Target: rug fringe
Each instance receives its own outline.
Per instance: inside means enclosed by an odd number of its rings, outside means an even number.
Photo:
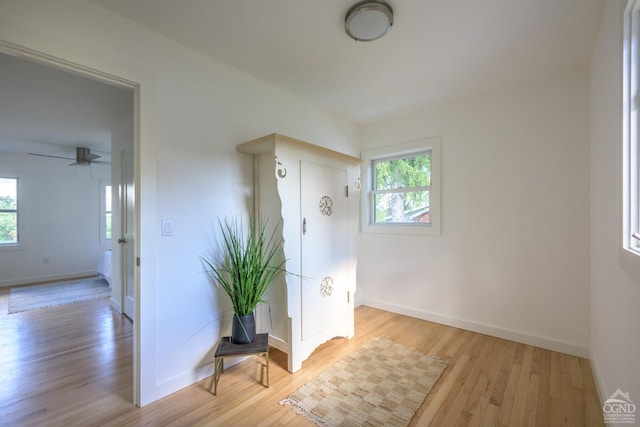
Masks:
[[[49,305],[42,307],[30,308],[16,309],[8,310],[8,314],[15,314],[40,309],[51,308],[55,308],[82,302],[90,301],[96,299],[100,299],[109,298],[109,296],[101,296],[89,299],[70,300],[70,301]]]
[[[297,415],[302,415],[310,421],[319,426],[324,427],[334,427],[324,420],[318,417],[311,412],[305,408],[298,402],[290,398],[286,398],[278,402],[281,406],[290,405]]]

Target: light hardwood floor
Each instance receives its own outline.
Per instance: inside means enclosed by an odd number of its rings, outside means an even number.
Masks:
[[[336,339],[320,347],[303,365],[303,369],[295,374],[286,373],[286,355],[276,350],[271,351],[271,387],[267,389],[258,384],[262,360],[254,357],[227,369],[220,379],[217,397],[210,393],[210,378],[142,408],[132,406],[132,325],[127,319],[114,313],[105,300],[78,303],[64,307],[7,315],[8,289],[0,290],[0,425],[15,426],[143,426],[177,426],[210,425],[231,426],[312,425],[289,408],[278,405],[280,401],[341,357],[373,337],[380,337],[450,361],[447,368],[413,419],[412,425],[454,426],[459,425],[514,426],[527,425],[550,426],[603,426],[603,418],[588,360],[365,307],[356,308],[356,337],[350,340]]]

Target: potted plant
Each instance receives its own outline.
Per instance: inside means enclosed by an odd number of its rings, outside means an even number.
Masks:
[[[254,312],[258,304],[263,301],[263,297],[273,279],[279,274],[285,271],[285,263],[280,242],[276,239],[275,231],[267,235],[266,228],[267,222],[263,218],[258,224],[252,221],[248,229],[244,229],[241,222],[236,219],[232,220],[225,218],[224,222],[218,220],[221,233],[220,252],[217,256],[211,255],[201,257],[209,271],[215,284],[224,290],[231,300],[234,313],[232,327],[232,342],[241,344],[251,342],[255,336],[255,323]]]

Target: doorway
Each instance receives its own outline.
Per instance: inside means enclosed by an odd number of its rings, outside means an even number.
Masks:
[[[130,92],[130,100],[127,116],[113,128],[112,140],[109,148],[111,156],[111,176],[113,192],[113,200],[118,206],[111,211],[113,237],[111,247],[112,255],[112,306],[118,311],[125,314],[134,321],[133,344],[133,404],[139,404],[139,371],[138,354],[139,330],[134,313],[138,312],[139,300],[135,297],[139,278],[135,268],[139,244],[137,240],[139,226],[137,221],[139,208],[136,202],[138,194],[137,190],[137,159],[135,154],[139,145],[137,133],[139,126],[139,115],[136,108],[139,104],[139,84],[130,81],[57,58],[0,41],[0,55],[7,55],[60,72],[66,73],[80,79],[87,79],[105,86]],[[77,146],[83,141],[69,141]],[[38,105],[37,99],[32,99],[33,106]],[[42,144],[48,141],[34,141]],[[100,199],[96,193],[96,202]]]

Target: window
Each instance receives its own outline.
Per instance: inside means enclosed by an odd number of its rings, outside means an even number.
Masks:
[[[0,245],[17,245],[19,241],[18,226],[18,178],[0,177]]]
[[[100,185],[100,198],[99,203],[100,211],[100,241],[103,243],[109,243],[112,237],[112,187],[110,181],[101,180]]]
[[[414,154],[404,155],[390,158],[376,159],[372,160],[372,209],[373,217],[370,222],[377,224],[392,223],[396,224],[421,223],[431,223],[429,213],[429,195],[431,187],[431,149]]]
[[[105,188],[105,239],[110,240],[112,235],[112,198],[111,185],[106,185]]]
[[[362,194],[362,228],[364,232],[424,234],[440,234],[440,204],[439,165],[440,145],[439,138],[428,139],[369,151],[362,153],[365,169],[364,180],[365,188]]]

